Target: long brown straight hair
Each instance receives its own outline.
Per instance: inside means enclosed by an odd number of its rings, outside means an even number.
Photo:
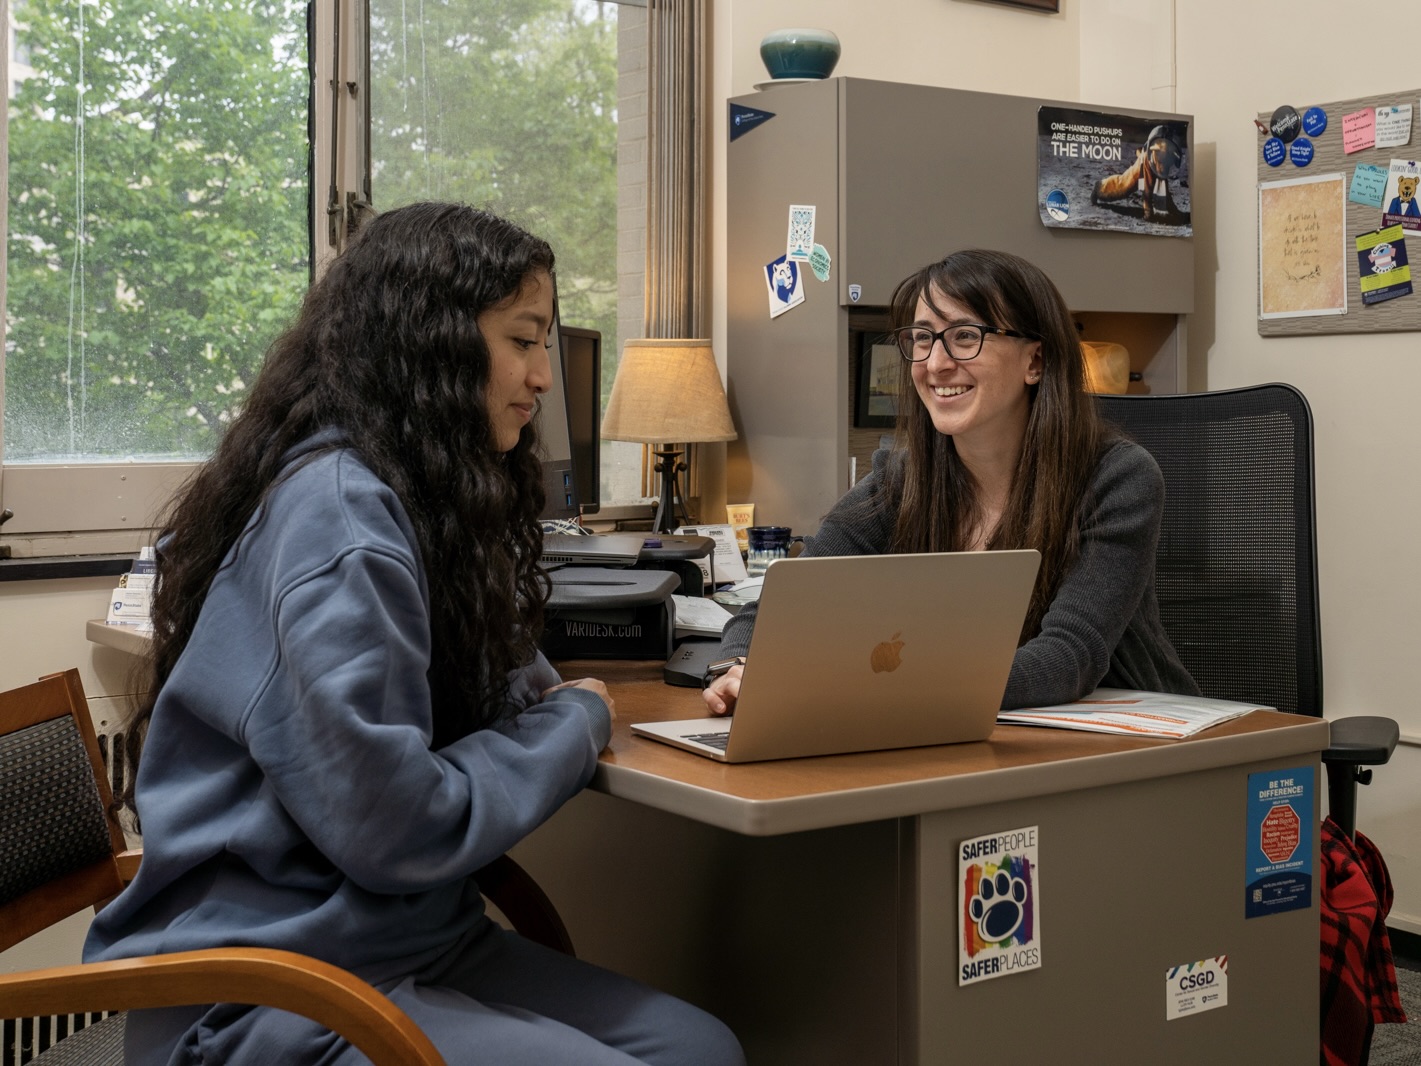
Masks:
[[[1023,630],[1022,641],[1036,635],[1061,580],[1079,552],[1080,520],[1107,432],[1084,385],[1084,368],[1076,329],[1060,292],[1040,268],[1012,254],[989,250],[965,250],[923,268],[897,286],[892,302],[893,326],[911,325],[920,299],[937,312],[943,297],[965,307],[983,323],[1020,331],[1041,338],[1041,382],[1028,386],[1030,410],[1021,453],[1001,519],[988,538],[987,550],[1036,548],[1043,559]],[[900,405],[897,426],[898,444],[906,451],[901,483],[885,496],[900,502],[891,548],[894,552],[964,551],[982,510],[978,485],[957,454],[953,438],[937,431],[924,404],[910,400]],[[903,361],[899,396],[916,398],[909,362]]]

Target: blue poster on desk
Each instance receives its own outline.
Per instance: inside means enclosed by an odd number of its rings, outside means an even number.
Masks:
[[[1248,781],[1245,918],[1251,918],[1310,907],[1314,872],[1314,767],[1304,766],[1249,774]]]

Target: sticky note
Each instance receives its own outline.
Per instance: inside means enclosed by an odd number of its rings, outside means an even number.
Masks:
[[[1376,110],[1369,108],[1364,110],[1351,113],[1343,116],[1343,143],[1344,153],[1350,153],[1373,147],[1376,143]]]
[[[1409,143],[1411,136],[1412,106],[1407,104],[1377,107],[1375,114],[1375,147],[1380,148],[1401,146]]]
[[[1369,164],[1358,164],[1354,171],[1349,191],[1349,200],[1363,205],[1381,208],[1388,177],[1388,172],[1386,168]]]

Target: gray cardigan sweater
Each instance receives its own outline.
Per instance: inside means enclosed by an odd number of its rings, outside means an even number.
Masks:
[[[1131,442],[1120,440],[1108,444],[1099,462],[1082,521],[1079,557],[1062,581],[1042,621],[1040,633],[1023,644],[1016,653],[1002,704],[1005,709],[1070,702],[1101,686],[1198,695],[1198,689],[1172,647],[1160,621],[1154,590],[1154,565],[1164,493],[1163,477],[1149,452]],[[898,513],[898,500],[888,497],[883,488],[899,480],[892,475],[904,460],[903,453],[882,449],[873,455],[873,470],[833,507],[815,536],[806,540],[805,556],[835,556],[886,553]],[[744,655],[748,652],[756,613],[753,604],[727,623],[722,638],[722,655]]]

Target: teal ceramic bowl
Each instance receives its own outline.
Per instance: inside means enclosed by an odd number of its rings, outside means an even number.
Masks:
[[[772,79],[796,78],[823,79],[830,75],[840,56],[840,43],[834,32],[818,29],[796,28],[775,31],[764,37],[760,45],[761,57]]]

